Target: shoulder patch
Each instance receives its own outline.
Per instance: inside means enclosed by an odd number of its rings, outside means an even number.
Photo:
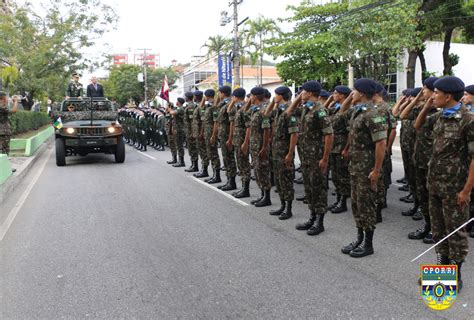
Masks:
[[[327,115],[326,111],[322,110],[320,111],[318,111],[318,116],[321,118],[328,116]]]
[[[385,123],[385,121],[386,121],[384,117],[380,116],[378,116],[373,119],[374,123]]]
[[[290,123],[296,123],[297,121],[296,117],[295,116],[291,116],[289,120]]]

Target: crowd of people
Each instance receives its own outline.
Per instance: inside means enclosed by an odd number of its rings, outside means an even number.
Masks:
[[[188,149],[191,165],[184,170],[211,184],[222,183],[221,170],[225,168],[226,182],[217,187],[224,191],[232,191],[235,198],[250,197],[251,168],[261,195],[250,202],[257,207],[271,206],[270,190],[274,184],[281,204],[279,208],[268,213],[284,220],[291,218],[294,198],[294,179],[296,170],[301,171],[305,194],[302,199],[308,204],[309,216],[307,221],[296,225],[297,229],[314,236],[324,232],[324,217],[327,212],[339,213],[347,211],[347,200],[351,201],[352,212],[356,226],[354,241],[342,247],[341,252],[355,258],[374,254],[373,239],[376,224],[382,222],[382,211],[387,205],[387,191],[391,183],[391,150],[397,135],[397,122],[401,121],[400,143],[403,159],[405,175],[399,182],[406,183],[401,189],[410,193],[401,200],[415,206],[402,214],[424,222],[421,228],[408,234],[409,238],[431,243],[437,242],[473,217],[471,190],[474,184],[474,115],[471,110],[474,103],[474,86],[466,86],[459,78],[448,76],[442,78],[430,77],[424,81],[423,87],[405,90],[394,106],[389,104],[386,90],[381,84],[369,79],[360,79],[355,82],[353,90],[346,86],[336,86],[332,94],[325,91],[317,81],[306,81],[294,99],[290,88],[283,86],[276,89],[273,95],[262,87],[254,87],[249,94],[242,88],[232,89],[228,86],[221,86],[217,93],[212,89],[187,93],[165,109],[140,110],[124,107],[120,112],[127,140],[136,147],[145,150],[148,143],[162,151],[167,140],[173,158],[167,162],[175,167],[185,167],[184,144]],[[461,288],[461,268],[468,251],[468,229],[462,229],[437,246],[437,263],[442,264],[456,264]],[[336,191],[336,202],[328,206],[328,183],[329,171]],[[295,169],[295,155],[297,151],[301,167]],[[237,190],[236,176],[241,179],[241,188]],[[470,237],[474,236],[474,229],[471,225]],[[212,176],[207,168],[212,167]]]

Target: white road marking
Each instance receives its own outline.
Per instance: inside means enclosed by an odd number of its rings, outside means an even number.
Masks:
[[[201,184],[212,190],[217,192],[221,194],[239,204],[243,206],[248,206],[248,204],[246,202],[242,201],[223,191],[219,189],[218,189],[211,185],[205,182],[200,180],[197,178],[193,176],[188,176],[188,177]]]
[[[136,150],[137,152],[155,161],[157,160],[156,158],[145,153],[138,150]]]
[[[38,170],[33,177],[30,183],[8,215],[5,221],[0,227],[0,241],[2,241],[9,229],[12,224],[18,213],[21,209],[29,195],[31,191],[37,182],[43,171],[54,149],[50,149],[46,157],[41,165]]]

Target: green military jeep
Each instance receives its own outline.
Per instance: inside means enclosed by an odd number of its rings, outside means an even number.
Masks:
[[[114,154],[116,163],[123,163],[125,159],[125,147],[123,137],[123,130],[117,119],[118,113],[113,104],[108,100],[104,98],[71,98],[62,102],[54,125],[56,129],[55,131],[56,161],[57,166],[62,166],[66,165],[66,157],[78,155],[85,156],[90,153],[99,153]]]

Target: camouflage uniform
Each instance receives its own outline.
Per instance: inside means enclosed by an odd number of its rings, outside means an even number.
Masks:
[[[184,144],[186,136],[185,135],[185,125],[184,121],[186,113],[184,107],[180,106],[182,107],[176,107],[175,109],[176,113],[173,117],[173,135],[175,136],[178,156],[179,156],[181,160],[184,156]]]
[[[190,158],[192,162],[196,161],[197,163],[198,159],[197,141],[193,134],[193,126],[194,112],[197,107],[194,102],[186,102],[185,107],[185,117],[184,117],[186,132],[187,145]]]
[[[233,143],[237,165],[242,182],[243,183],[250,182],[250,177],[251,171],[250,166],[249,155],[245,155],[241,150],[241,147],[245,140],[246,129],[250,127],[250,114],[242,108],[243,103],[237,103],[229,114],[229,120],[234,121],[235,125],[235,129],[233,139]]]
[[[203,137],[201,137],[201,131],[203,123],[203,116],[205,109],[205,105],[203,108],[197,107],[194,109],[193,116],[193,138],[196,139],[196,144],[198,153],[201,158],[202,166],[203,168],[207,168],[209,164],[209,159],[207,153],[205,141]]]
[[[450,116],[444,116],[442,110],[427,118],[427,128],[433,132],[433,152],[429,164],[427,181],[429,194],[429,207],[433,237],[436,243],[463,223],[468,220],[468,205],[462,211],[457,203],[457,193],[462,190],[467,180],[470,163],[474,152],[474,116],[466,107],[462,107]],[[468,245],[467,234],[464,229],[454,234],[436,247],[436,252],[459,263],[463,262],[468,252]]]
[[[235,158],[233,149],[229,150],[226,145],[226,142],[229,136],[229,132],[230,116],[227,111],[228,105],[230,98],[226,98],[220,105],[219,113],[218,117],[219,129],[218,134],[221,145],[221,150],[224,166],[226,169],[226,176],[229,178],[235,177],[237,171]]]
[[[324,149],[324,136],[333,134],[333,129],[326,110],[319,101],[312,106],[308,104],[302,114],[301,132],[299,138],[301,150],[303,156],[301,165],[303,177],[304,188],[306,197],[310,211],[323,216],[327,210],[327,191],[326,176],[320,171],[319,162],[323,157]]]
[[[377,192],[372,190],[368,176],[373,169],[375,164],[375,143],[381,140],[387,139],[387,125],[385,119],[371,102],[366,104],[360,104],[355,107],[350,120],[350,128],[351,138],[349,171],[351,175],[351,188],[352,210],[357,228],[367,231],[371,231],[375,229],[376,219],[376,200]]]
[[[220,160],[218,152],[217,141],[217,136],[215,142],[211,145],[211,135],[212,137],[214,123],[217,122],[219,113],[217,106],[209,104],[206,108],[202,117],[204,129],[204,137],[206,145],[207,155],[209,159],[214,170],[220,170]],[[205,103],[208,104],[208,102]]]
[[[83,85],[80,83],[79,82],[77,83],[73,81],[69,83],[67,90],[66,96],[70,97],[71,98],[81,97],[83,94]]]
[[[292,161],[290,169],[284,164],[284,160],[288,152],[290,145],[290,139],[292,134],[300,132],[299,131],[297,118],[293,115],[288,114],[285,110],[288,108],[288,104],[282,104],[275,112],[275,119],[273,123],[273,137],[272,146],[273,170],[275,177],[275,184],[281,201],[293,201],[294,197],[294,188],[293,184],[294,174],[294,162]]]
[[[264,129],[271,129],[270,119],[263,114],[263,105],[257,105],[251,107],[251,115],[250,126],[251,130],[250,139],[250,149],[256,177],[257,184],[261,190],[271,190],[270,171],[271,171],[269,157],[262,159],[258,156],[263,144],[263,133]]]
[[[407,118],[408,119],[402,120],[401,132],[400,137],[400,145],[402,153],[402,156],[405,173],[408,183],[410,190],[416,200],[415,190],[416,190],[415,170],[413,162],[413,158],[414,146],[416,138],[416,132],[413,125],[414,123],[412,119],[414,118],[412,109],[410,113]]]
[[[10,111],[5,107],[0,107],[0,153],[6,154],[8,155],[10,151],[10,140],[12,132],[11,131],[9,119],[9,115]]]
[[[166,133],[168,141],[168,145],[170,149],[173,159],[175,159],[177,155],[177,146],[176,135],[174,134],[173,121],[172,116],[168,113],[167,112],[165,116],[166,118]]]

